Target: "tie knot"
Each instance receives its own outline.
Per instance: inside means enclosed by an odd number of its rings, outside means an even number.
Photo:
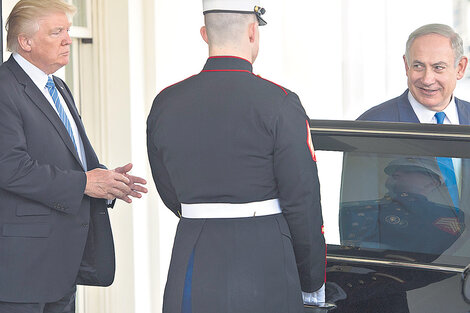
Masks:
[[[437,122],[437,124],[444,124],[444,120],[446,116],[447,115],[443,112],[437,112],[435,115]]]
[[[55,88],[55,85],[53,81],[52,77],[48,76],[48,80],[46,84],[46,87],[50,89],[51,88]]]

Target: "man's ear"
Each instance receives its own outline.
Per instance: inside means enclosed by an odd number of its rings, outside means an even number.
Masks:
[[[252,22],[254,23],[250,23],[249,26],[248,32],[250,43],[254,43],[256,39],[256,34],[257,34],[256,30],[258,26],[258,23],[256,22]]]
[[[202,26],[200,30],[200,33],[204,41],[208,44],[209,44],[208,39],[206,26]]]
[[[20,34],[17,39],[18,41],[19,47],[23,50],[27,52],[30,52],[32,48],[31,41],[28,37],[23,34]]]
[[[458,70],[457,75],[457,80],[459,80],[463,78],[465,73],[466,68],[468,64],[468,58],[464,56],[463,56],[457,66]]]
[[[406,55],[403,55],[403,57],[405,68],[406,74],[408,75],[409,66],[407,62]]]

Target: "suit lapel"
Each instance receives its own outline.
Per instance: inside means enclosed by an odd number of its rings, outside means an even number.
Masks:
[[[457,98],[455,98],[459,119],[459,123],[462,125],[470,125],[470,113],[468,109],[468,103],[463,102],[465,101],[460,100]]]
[[[77,161],[82,167],[82,164],[79,158],[78,154],[68,133],[63,123],[58,115],[49,102],[43,94],[29,77],[23,70],[16,62],[12,56],[7,62],[7,63],[11,71],[12,71],[19,82],[20,83],[25,86],[25,91],[26,95],[30,98],[31,102],[39,108],[55,128],[57,131],[59,136]]]
[[[469,198],[470,192],[470,176],[470,159],[462,159],[461,178],[461,184],[460,195],[461,197],[460,204],[463,210],[466,212],[468,204],[469,206],[470,196]],[[459,119],[459,123],[462,125],[470,125],[470,113],[468,109],[468,103],[457,98],[455,98]]]
[[[419,120],[412,107],[408,99],[408,89],[399,97],[398,102],[399,121],[402,122],[415,123],[419,123]]]
[[[99,165],[98,159],[86,134],[86,132],[80,116],[78,112],[74,101],[69,89],[60,78],[54,77],[54,82],[65,101],[69,109],[76,124],[80,137],[82,141],[85,153],[86,160],[88,165],[88,169],[92,169]]]

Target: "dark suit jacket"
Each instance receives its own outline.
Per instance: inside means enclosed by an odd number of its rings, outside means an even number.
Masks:
[[[408,88],[401,96],[387,101],[368,110],[361,115],[358,120],[380,121],[397,122],[401,122],[420,123],[408,99]],[[455,102],[457,107],[460,125],[470,125],[470,103],[459,99],[455,97]]]
[[[86,175],[72,142],[61,120],[42,93],[11,56],[0,68],[0,301],[11,302],[50,302],[58,300],[76,284],[110,285],[114,278],[115,261],[113,240],[105,200],[91,198],[85,195]],[[54,76],[55,85],[62,95],[75,121],[83,143],[89,170],[102,167],[88,139],[70,91],[63,81]]]

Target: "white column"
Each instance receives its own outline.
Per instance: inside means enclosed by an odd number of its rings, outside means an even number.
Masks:
[[[6,50],[6,37],[7,35],[5,29],[5,25],[7,18],[14,6],[18,1],[19,0],[2,0],[2,20],[3,24],[1,26],[1,30],[3,33],[3,60],[5,61],[9,58],[10,54],[11,53]]]

